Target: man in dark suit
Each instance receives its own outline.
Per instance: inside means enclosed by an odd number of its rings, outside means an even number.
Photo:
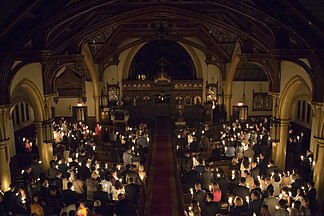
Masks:
[[[206,198],[207,202],[205,206],[202,210],[202,216],[214,216],[218,213],[220,213],[220,208],[219,204],[213,201],[214,199],[214,195],[211,193],[207,193],[207,194]]]
[[[308,190],[306,194],[306,198],[308,198],[309,202],[309,208],[312,214],[314,214],[316,211],[316,198],[317,192],[315,188],[314,187],[314,183],[315,182],[311,181],[309,183],[308,181],[307,187],[308,185]]]
[[[184,177],[185,183],[185,184],[188,190],[190,189],[188,188],[194,188],[195,184],[198,180],[198,172],[196,170],[192,169],[191,169],[186,173],[185,174],[185,179]]]
[[[211,185],[213,183],[214,179],[214,173],[210,170],[210,166],[208,165],[206,166],[206,170],[203,174],[202,172],[201,178],[201,182],[202,188],[203,189],[207,191],[209,189],[209,185]]]
[[[261,152],[260,157],[260,161],[258,165],[258,167],[260,170],[260,175],[267,174],[267,168],[268,162],[263,154]]]
[[[69,212],[69,210],[74,209],[75,209],[77,201],[81,198],[76,192],[71,189],[73,184],[70,182],[68,182],[67,185],[67,190],[63,190],[62,192],[63,198],[64,207],[65,206],[63,211],[65,212]]]
[[[256,162],[252,162],[251,167],[252,165],[251,174],[251,175],[255,181],[258,181],[258,175],[260,178],[260,170],[258,166],[257,168],[257,164]]]
[[[294,196],[294,198],[297,194],[297,189],[300,189],[305,186],[305,182],[302,180],[298,174],[294,173],[293,175],[292,173],[292,179],[293,183],[291,184],[292,188],[291,187],[292,196]]]
[[[251,200],[248,206],[248,216],[253,216],[255,214],[256,216],[260,216],[262,204],[262,199],[261,201],[260,196],[258,192],[257,191],[253,191],[251,194]]]
[[[107,192],[103,191],[103,188],[101,184],[98,184],[98,190],[93,193],[93,200],[100,200],[101,204],[105,204],[109,202],[109,196]]]
[[[128,179],[129,183],[126,187],[125,185],[126,199],[128,199],[133,204],[137,204],[138,202],[139,195],[140,191],[140,187],[139,185],[134,183],[134,179],[131,177]]]
[[[195,186],[195,192],[193,196],[193,200],[195,200],[199,202],[199,204],[201,207],[203,209],[206,203],[206,191],[201,189],[201,185],[200,183],[196,183]]]

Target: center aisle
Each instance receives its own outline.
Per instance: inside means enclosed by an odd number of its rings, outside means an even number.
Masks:
[[[147,203],[146,202],[145,215],[160,216],[173,216],[178,215],[177,203],[176,186],[175,172],[174,161],[172,150],[172,140],[170,120],[167,118],[158,118],[155,123],[154,132],[154,140],[152,149],[151,168],[149,179]]]

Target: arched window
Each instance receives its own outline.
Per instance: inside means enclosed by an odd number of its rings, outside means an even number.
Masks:
[[[22,122],[25,122],[25,112],[24,103],[21,103],[20,105],[21,119]]]
[[[296,108],[295,119],[301,123],[311,124],[312,112],[311,104],[304,100],[299,100],[296,104]]]

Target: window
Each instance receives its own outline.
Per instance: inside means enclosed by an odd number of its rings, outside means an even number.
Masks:
[[[301,115],[301,102],[299,99],[297,106],[297,116],[296,114],[297,119],[300,119]]]
[[[306,107],[306,103],[304,100],[302,103],[302,108],[301,119],[299,119],[305,122]]]
[[[28,121],[30,120],[29,109],[29,105],[27,104],[25,104],[26,118],[27,122]]]
[[[25,112],[24,103],[21,103],[20,105],[21,119],[22,122],[25,122]]]
[[[307,110],[306,121],[307,123],[311,123],[311,115],[312,109],[310,104],[308,102],[307,106]]]
[[[16,123],[19,124],[20,124],[21,120],[20,122],[20,116],[19,107],[17,104],[15,107],[15,111]]]
[[[303,122],[309,124],[311,123],[312,113],[312,109],[311,104],[304,100],[299,100],[296,105],[296,114],[295,119],[301,122]]]

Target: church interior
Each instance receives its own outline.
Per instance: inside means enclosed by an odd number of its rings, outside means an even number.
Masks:
[[[129,215],[202,215],[324,215],[324,14],[324,2],[319,0],[233,0],[229,1],[211,0],[55,0],[8,0],[0,2],[0,215]]]

